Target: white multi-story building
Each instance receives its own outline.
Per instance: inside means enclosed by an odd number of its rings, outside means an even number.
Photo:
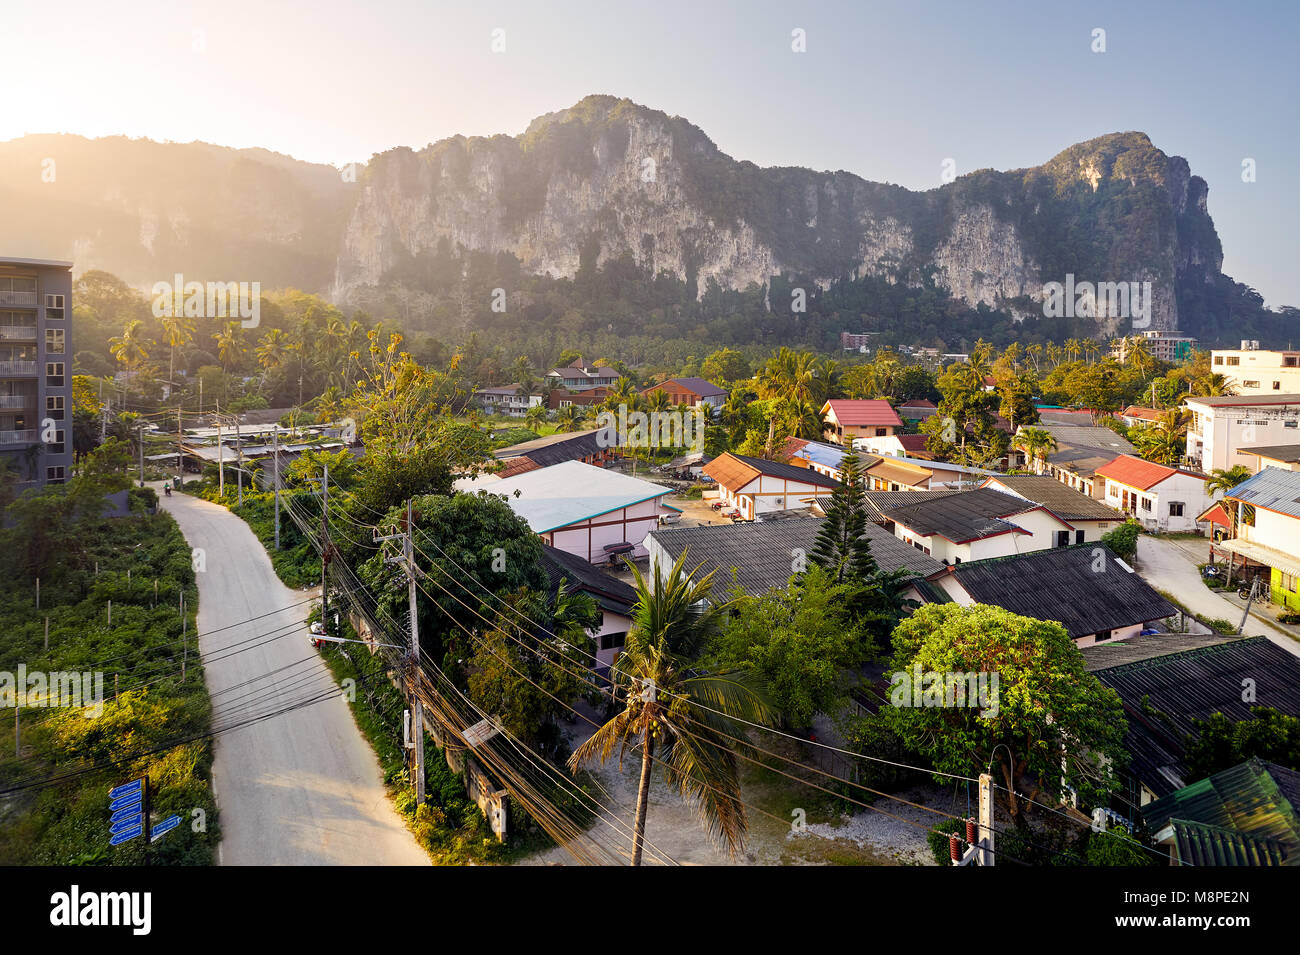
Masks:
[[[1211,355],[1211,370],[1224,376],[1237,396],[1293,394],[1300,391],[1300,351],[1281,351],[1259,350],[1257,342],[1243,341],[1240,350],[1212,350]]]
[[[1255,456],[1239,454],[1242,449],[1254,447],[1287,445],[1300,443],[1300,393],[1279,393],[1268,397],[1254,396],[1189,397],[1183,400],[1193,417],[1188,427],[1186,453],[1189,464],[1204,471],[1224,469],[1240,464],[1255,469],[1258,460]]]

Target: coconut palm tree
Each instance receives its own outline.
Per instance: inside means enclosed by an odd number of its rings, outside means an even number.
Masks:
[[[1219,396],[1234,396],[1235,390],[1224,375],[1212,372],[1204,376],[1196,379],[1192,384],[1193,394],[1200,396],[1212,397]]]
[[[530,430],[538,432],[547,420],[548,414],[546,407],[542,405],[536,405],[529,408],[525,415],[525,423]]]
[[[121,335],[109,339],[109,349],[115,358],[125,366],[129,378],[133,376],[134,371],[140,363],[148,359],[151,342],[144,337],[144,324],[141,319],[130,320],[125,326]]]
[[[1252,477],[1252,473],[1249,468],[1244,465],[1235,465],[1229,468],[1213,470],[1209,479],[1205,481],[1205,491],[1212,496],[1219,492],[1226,492]]]
[[[662,413],[670,410],[673,406],[672,400],[666,391],[661,389],[650,392],[646,397],[646,410],[652,412],[657,412]]]
[[[168,382],[174,381],[174,366],[176,350],[193,340],[195,328],[194,323],[182,315],[172,315],[160,318],[160,323],[166,334],[170,350]]]
[[[1140,429],[1134,437],[1134,443],[1144,458],[1153,462],[1168,465],[1176,464],[1183,456],[1185,445],[1184,436],[1188,426],[1188,411],[1181,406],[1164,410],[1157,421]]]
[[[1015,447],[1025,453],[1027,459],[1032,462],[1036,473],[1042,474],[1042,461],[1049,455],[1057,450],[1057,442],[1054,436],[1046,429],[1037,427],[1028,427],[1020,429],[1014,438],[1013,443]]]
[[[268,371],[282,366],[288,358],[289,352],[289,342],[284,332],[278,328],[274,328],[267,331],[262,337],[255,350],[259,364]]]
[[[577,430],[585,418],[584,408],[571,404],[559,409],[556,416],[557,428],[559,432],[568,432]]]
[[[212,336],[218,347],[218,356],[225,370],[229,371],[231,366],[237,364],[243,354],[243,336],[241,324],[237,322],[227,322],[221,332],[217,333]]]
[[[699,672],[691,663],[719,623],[726,603],[709,604],[714,574],[709,573],[692,582],[701,569],[685,570],[685,551],[666,575],[651,588],[637,567],[632,566],[637,597],[627,641],[610,674],[619,711],[573,752],[568,765],[573,772],[583,765],[608,761],[617,751],[620,760],[630,752],[640,751],[641,765],[635,814],[631,865],[641,864],[651,775],[656,767],[662,767],[667,783],[694,807],[709,830],[734,855],[743,849],[748,827],[746,808],[741,799],[738,752],[745,750],[743,727],[737,720],[769,725],[776,717],[745,671]],[[650,573],[659,576],[657,565]]]
[[[769,359],[758,379],[758,390],[761,398],[776,399],[783,410],[802,401],[815,401],[817,385],[817,359],[812,353],[795,351],[783,346]],[[774,445],[777,414],[769,415],[769,430],[765,451],[770,455]]]

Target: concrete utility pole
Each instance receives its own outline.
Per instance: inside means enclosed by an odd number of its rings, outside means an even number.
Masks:
[[[240,433],[239,418],[237,414],[233,416],[236,434],[237,476],[238,500],[238,505],[242,506],[242,476],[243,472],[242,441]]]
[[[143,437],[145,425],[141,423],[138,427],[139,461],[139,485],[142,489],[145,485],[144,472],[144,453]]]
[[[177,457],[176,466],[177,474],[176,485],[178,489],[183,486],[184,482],[183,473],[183,432],[182,407],[178,404],[177,415],[178,424],[177,437]]]
[[[417,806],[426,801],[423,706],[417,689],[417,681],[420,670],[420,651],[416,592],[418,577],[422,575],[414,559],[412,502],[408,500],[404,531],[396,534],[380,535],[377,529],[374,538],[376,542],[400,540],[402,544],[402,556],[387,558],[387,562],[400,565],[408,576],[409,623],[412,639],[407,681],[407,691],[410,708],[413,739],[411,743],[414,759],[414,784]]]
[[[219,403],[218,401],[217,434],[218,441],[217,445],[219,469],[219,496],[224,497],[224,448],[222,443],[221,420],[219,413]]]
[[[274,425],[273,440],[275,520],[275,549],[280,550],[280,470],[278,440],[278,423]]]
[[[321,548],[322,580],[322,623],[328,635],[328,577],[327,573],[330,556],[330,547],[328,535],[328,463],[323,463],[322,489]]]
[[[994,865],[994,842],[992,776],[987,773],[979,775],[979,827],[980,849],[978,864],[990,866]]]

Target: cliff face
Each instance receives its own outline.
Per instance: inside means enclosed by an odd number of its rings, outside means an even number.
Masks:
[[[0,145],[0,247],[26,255],[74,258],[78,271],[103,267],[140,286],[183,272],[193,279],[259,281],[267,289],[292,285],[345,299],[362,287],[398,281],[417,284],[440,246],[514,256],[525,271],[563,277],[619,259],[693,283],[701,295],[711,283],[741,289],[784,272],[813,283],[873,273],[914,284],[928,274],[956,299],[1025,315],[1042,310],[1045,282],[1151,282],[1153,327],[1178,328],[1179,291],[1220,281],[1222,248],[1206,208],[1206,185],[1180,157],[1166,156],[1141,133],[1116,133],[1073,146],[1039,167],[1003,172],[981,170],[924,193],[870,182],[848,173],[758,166],[723,155],[702,131],[682,119],[611,97],[593,95],[568,109],[537,118],[522,135],[447,139],[417,151],[402,147],[373,157],[352,184],[336,170],[259,150],[232,150],[201,144],[161,144],[140,140],[31,136]],[[1099,333],[1125,329],[1124,316],[1102,315]],[[41,179],[46,157],[58,163],[54,182]]]
[[[332,291],[341,298],[360,285],[380,283],[390,268],[434,250],[442,240],[480,251],[512,253],[528,271],[573,277],[588,252],[598,265],[624,256],[649,269],[696,281],[701,294],[710,279],[735,289],[785,271],[822,283],[845,275],[928,270],[954,298],[1024,314],[1041,307],[1044,284],[1073,276],[1076,282],[1152,282],[1152,327],[1178,327],[1175,278],[1186,271],[1217,275],[1223,255],[1205,204],[1206,186],[1179,157],[1168,157],[1140,133],[1113,134],[1072,147],[1038,168],[1005,172],[981,171],[924,194],[872,183],[847,173],[759,167],[727,157],[698,129],[683,120],[610,97],[589,97],[570,109],[538,118],[521,137],[445,140],[420,151],[396,150],[373,158],[362,179],[361,192],[342,239]],[[1122,328],[1124,315],[1097,319],[1106,331]]]

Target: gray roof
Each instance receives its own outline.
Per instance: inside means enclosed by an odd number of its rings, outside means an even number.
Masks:
[[[1045,507],[1062,519],[1077,520],[1122,521],[1126,516],[1102,502],[1068,486],[1048,475],[1001,475],[988,480],[1002,485],[1013,493]]]
[[[725,590],[731,586],[734,571],[736,584],[746,593],[757,596],[773,588],[784,588],[793,574],[793,552],[797,549],[809,554],[813,549],[823,519],[814,517],[791,518],[772,521],[725,525],[710,525],[656,529],[649,534],[675,561],[687,550],[687,565],[704,564],[701,573],[716,571],[714,589]],[[868,524],[865,536],[870,540],[872,555],[883,571],[903,567],[919,577],[943,569],[938,561],[872,524]]]
[[[1134,453],[1135,449],[1129,441],[1108,427],[1100,426],[1065,424],[1043,421],[1036,426],[1050,432],[1060,446],[1068,445],[1075,448],[1087,448],[1098,449],[1098,453],[1108,450],[1112,452],[1112,457],[1122,453]]]
[[[1248,480],[1224,493],[1226,497],[1269,510],[1300,518],[1300,472],[1270,467],[1262,470]]]
[[[1237,453],[1256,455],[1287,463],[1300,463],[1300,444],[1247,447],[1239,448]]]
[[[589,594],[602,609],[621,614],[628,615],[639,598],[634,588],[625,582],[609,574],[582,558],[551,546],[543,545],[543,565],[551,582],[552,597],[558,589],[560,581],[564,580],[568,589]]]
[[[1251,637],[1094,671],[1103,684],[1117,691],[1123,702],[1129,728],[1124,744],[1132,758],[1130,772],[1158,796],[1164,796],[1186,785],[1185,743],[1194,732],[1193,719],[1205,719],[1217,711],[1234,722],[1252,719],[1252,706],[1272,707],[1290,716],[1300,717],[1300,700],[1294,689],[1300,682],[1300,659],[1263,637]],[[1253,680],[1254,702],[1242,701],[1244,679]]]
[[[1213,633],[1160,633],[1141,636],[1141,638],[1099,643],[1081,648],[1087,670],[1092,671],[1134,663],[1173,653],[1199,649],[1233,641],[1241,638]]]
[[[1025,554],[962,563],[946,569],[976,602],[998,606],[1020,615],[1062,623],[1072,638],[1158,620],[1176,614],[1177,608],[1131,570],[1126,569],[1108,548],[1095,542],[1036,551]]]
[[[892,521],[883,514],[888,510],[957,493],[958,491],[951,489],[941,490],[897,491],[866,491],[863,495],[867,508],[869,519],[876,522]]]
[[[955,543],[962,543],[1023,529],[1012,522],[1002,519],[1036,508],[1035,504],[1020,497],[992,489],[984,488],[957,493],[935,495],[917,502],[883,511],[882,516],[922,536],[939,536]]]
[[[557,433],[498,449],[492,453],[499,460],[507,460],[520,457],[527,457],[543,468],[570,461],[580,461],[584,458],[593,456],[606,449],[601,446],[599,436],[603,429],[595,429],[585,431],[566,433]]]

